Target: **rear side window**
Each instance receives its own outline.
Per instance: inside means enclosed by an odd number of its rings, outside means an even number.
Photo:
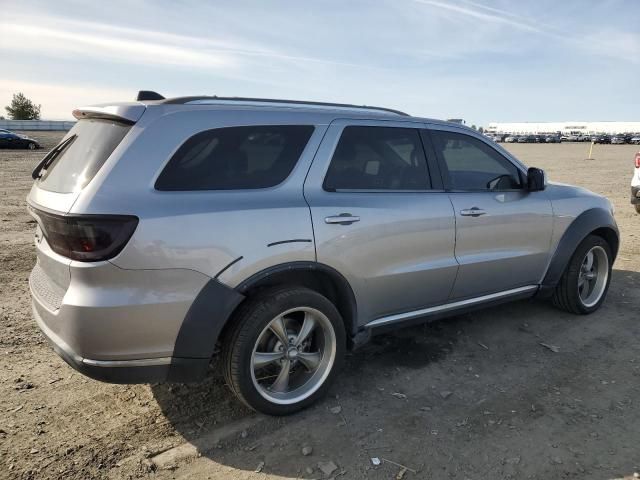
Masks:
[[[425,190],[431,188],[427,168],[426,160],[418,130],[408,128],[353,126],[344,129],[334,154],[324,182],[324,190]]]
[[[272,187],[284,181],[292,171],[314,130],[314,126],[300,125],[275,125],[273,126],[253,126],[231,127],[210,130],[199,133],[188,139],[171,158],[156,182],[155,189],[165,191],[256,189]]]
[[[522,188],[522,181],[517,167],[494,149],[480,140],[465,134],[432,130],[431,135],[435,150],[442,160],[446,168],[445,173],[448,177],[449,188],[455,190],[469,190],[478,191],[487,190],[494,191],[518,189]]]
[[[64,148],[47,167],[40,176],[39,187],[46,190],[61,193],[69,193],[79,191],[87,185],[99,170],[130,129],[131,125],[105,120],[84,119],[78,121],[65,137],[63,141],[69,140]]]

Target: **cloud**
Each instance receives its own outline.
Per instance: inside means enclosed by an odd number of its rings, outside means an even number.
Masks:
[[[158,31],[121,27],[91,22],[71,21],[43,15],[38,21],[47,27],[37,26],[29,19],[16,17],[0,22],[0,30],[3,40],[0,48],[34,52],[54,57],[85,56],[94,60],[99,59],[128,64],[162,66],[178,66],[218,72],[224,76],[232,76],[248,63],[265,62],[301,63],[360,68],[364,65],[293,54],[259,46],[239,39],[215,39],[167,33]]]
[[[521,15],[501,9],[500,9],[474,1],[470,0],[462,0],[464,3],[477,8],[491,12],[500,16],[509,17],[516,19],[518,19],[527,23],[528,19]]]
[[[640,35],[633,33],[624,32],[617,30],[607,30],[603,31],[590,33],[578,39],[573,39],[576,48],[586,50],[590,53],[608,57],[614,59],[621,60],[636,65],[640,64]]]
[[[470,5],[477,7],[481,7],[483,11],[465,6],[458,3],[451,3],[443,1],[433,0],[414,0],[415,2],[463,15],[475,19],[483,20],[488,22],[505,25],[520,30],[541,33],[548,33],[546,30],[534,24],[520,20],[518,16],[505,14],[496,9],[479,4],[475,2],[466,2]]]
[[[13,23],[3,26],[3,32],[6,36],[3,42],[5,48],[21,50],[35,51],[55,56],[66,55],[85,55],[95,59],[100,57],[128,63],[180,66],[186,66],[200,68],[228,68],[233,66],[233,59],[228,55],[217,52],[208,52],[165,42],[154,42],[85,31],[68,31],[47,27],[41,27],[27,24]]]
[[[471,0],[462,0],[458,3],[444,0],[411,0],[414,2],[475,20],[482,20],[486,24],[508,27],[518,31],[529,32],[552,39],[560,47],[582,52],[586,55],[594,55],[616,60],[626,60],[631,63],[636,64],[640,63],[640,38],[638,34],[603,28],[581,34],[574,26],[570,34],[567,29],[561,29],[545,23],[531,20],[530,18],[504,9],[500,9]],[[486,37],[490,38],[491,30]],[[506,43],[503,36],[502,44]]]

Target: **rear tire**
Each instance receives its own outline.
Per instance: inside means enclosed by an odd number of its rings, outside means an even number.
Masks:
[[[264,291],[243,305],[232,320],[235,325],[224,340],[222,353],[223,371],[227,383],[238,398],[250,408],[269,415],[287,415],[298,411],[312,404],[325,394],[340,369],[346,346],[346,336],[343,321],[335,306],[325,297],[310,289],[299,287],[281,287]]]
[[[594,235],[588,235],[576,249],[568,265],[555,290],[553,297],[553,302],[556,307],[574,314],[588,314],[597,310],[604,301],[608,290],[611,277],[612,255],[609,244],[601,237]]]
[[[634,205],[636,212],[636,213],[640,214],[640,204],[636,204]]]
[[[30,142],[29,144],[28,142],[27,148],[30,150],[35,150],[36,148],[36,144],[32,142]]]

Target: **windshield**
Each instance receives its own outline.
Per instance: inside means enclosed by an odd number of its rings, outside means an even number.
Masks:
[[[62,142],[74,136],[73,141],[68,144],[41,173],[39,184],[40,188],[53,192],[68,193],[79,191],[87,185],[99,170],[124,137],[131,127],[114,121],[93,119],[84,119],[77,122],[64,138]]]

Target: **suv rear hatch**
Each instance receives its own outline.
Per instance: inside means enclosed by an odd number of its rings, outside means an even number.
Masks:
[[[34,183],[27,199],[30,212],[37,222],[35,238],[37,254],[37,263],[31,275],[31,290],[50,311],[57,310],[70,282],[70,266],[72,259],[83,261],[97,261],[103,253],[113,254],[118,252],[113,249],[105,251],[115,243],[110,240],[125,234],[120,229],[123,223],[130,231],[131,223],[129,218],[115,225],[114,218],[78,219],[77,215],[67,215],[85,186],[92,180],[146,109],[142,103],[118,106],[103,106],[82,108],[72,112],[78,121],[57,146],[52,149],[33,170]]]
[[[27,200],[35,208],[40,207],[62,213],[68,212],[84,187],[91,181],[135,123],[142,115],[146,107],[141,104],[122,106],[109,106],[87,107],[75,110],[73,114],[79,121],[64,137],[60,143],[46,155],[33,171],[34,184]]]

